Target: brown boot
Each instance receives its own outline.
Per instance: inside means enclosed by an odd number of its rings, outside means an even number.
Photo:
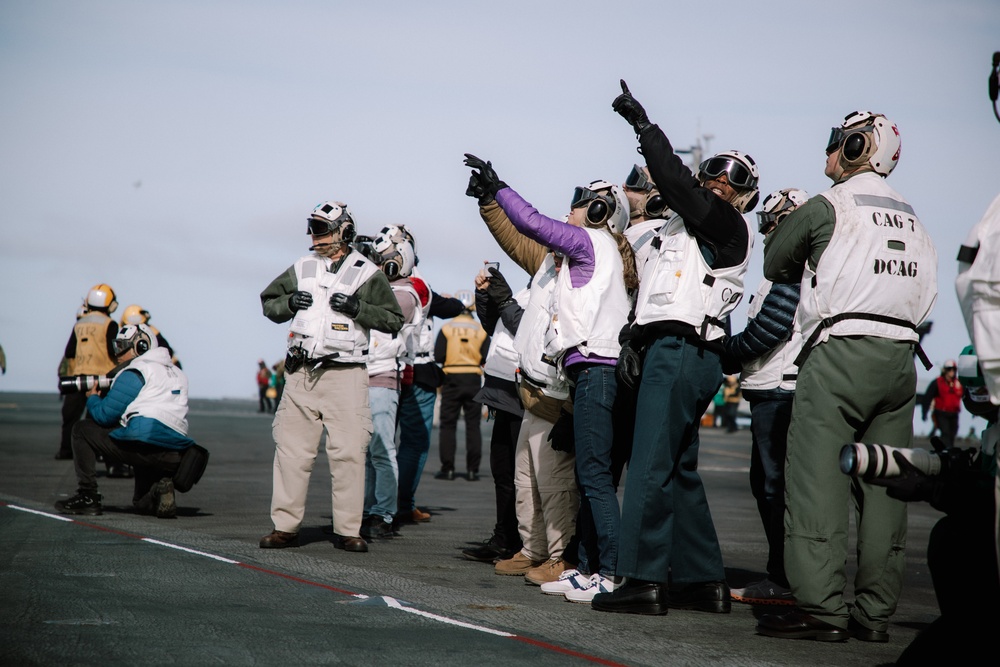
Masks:
[[[534,561],[529,558],[521,550],[511,558],[497,562],[495,566],[495,574],[502,575],[513,576],[524,575],[531,569],[540,566],[544,561]]]
[[[275,530],[271,533],[261,538],[259,546],[263,549],[270,548],[276,548],[299,547],[298,533],[291,533]]]
[[[525,572],[525,578],[529,583],[537,585],[557,581],[562,573],[571,567],[567,563],[560,558],[551,558],[540,565]]]

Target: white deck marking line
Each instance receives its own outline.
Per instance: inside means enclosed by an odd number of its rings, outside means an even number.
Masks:
[[[241,564],[237,561],[212,554],[165,542],[151,538],[143,537],[140,540],[169,548],[175,549],[193,554],[202,556],[230,564]]]
[[[503,631],[495,630],[489,628],[460,621],[428,612],[404,606],[396,599],[388,596],[382,596],[384,600],[389,607],[448,624],[491,634],[503,637],[516,637],[517,635]]]
[[[74,519],[58,515],[27,508],[11,504],[6,505],[13,509],[14,509],[50,518],[66,522],[74,522]]]
[[[393,597],[381,596],[388,607],[443,623],[501,637],[514,639],[543,649],[576,657],[591,662],[608,665],[620,665],[617,663],[575,651],[553,644],[528,638],[523,636],[461,621],[440,615],[405,606]],[[229,564],[241,565],[259,571],[267,571],[244,563],[208,553],[146,537],[122,534],[126,537],[136,537],[141,541],[213,559]],[[0,503],[2,505],[14,509],[65,522],[77,523],[86,526],[90,525],[80,523],[71,518],[27,508],[7,503]],[[357,593],[348,593],[348,595],[361,599],[368,599],[368,595]]]

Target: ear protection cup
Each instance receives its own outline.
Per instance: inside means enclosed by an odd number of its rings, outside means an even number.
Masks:
[[[144,354],[149,351],[150,347],[150,342],[144,338],[146,337],[141,337],[136,341],[135,346],[136,354],[140,355]]]
[[[759,201],[759,191],[756,191],[753,196],[749,201],[745,208],[746,211],[752,211],[757,205]]]
[[[608,198],[602,197],[591,202],[587,209],[587,219],[589,223],[597,225],[605,222],[615,210],[613,199],[609,207]]]
[[[393,280],[399,276],[401,267],[399,262],[395,260],[388,260],[383,263],[381,268],[383,272],[389,280]]]
[[[356,236],[356,232],[354,224],[351,222],[345,222],[342,226],[342,234],[341,238],[344,243],[349,243],[353,242]]]
[[[660,216],[667,207],[667,202],[658,192],[647,197],[643,205],[646,215],[654,218]]]
[[[853,166],[861,163],[867,160],[868,155],[871,144],[871,140],[867,132],[856,132],[847,136],[844,141],[842,149],[842,155],[846,164]]]

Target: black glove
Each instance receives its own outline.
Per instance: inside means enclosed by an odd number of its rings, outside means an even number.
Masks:
[[[489,285],[486,290],[489,297],[498,307],[513,299],[512,291],[504,277],[498,269],[490,267],[489,272],[490,276],[489,281]]]
[[[297,291],[290,295],[289,304],[290,309],[294,312],[308,308],[312,305],[313,301],[311,293],[306,291]]]
[[[482,184],[478,174],[472,173],[470,177],[466,192],[466,195],[477,199],[480,207],[484,207],[494,201],[494,197],[488,193]]]
[[[470,194],[470,190],[476,191],[478,189],[473,187],[472,178],[466,193],[478,197],[482,206],[484,196],[486,199],[486,204],[495,199],[496,193],[501,189],[508,187],[507,184],[500,180],[493,168],[490,162],[485,162],[479,158],[471,154],[465,154],[465,158],[464,164],[474,170],[472,175],[478,182],[478,187],[481,187],[483,194],[474,195]]]
[[[620,80],[622,90],[622,94],[615,99],[612,105],[613,110],[623,117],[631,124],[634,129],[638,136],[646,127],[650,126],[650,122],[643,107],[634,98],[631,94],[624,80]]]
[[[330,307],[335,311],[341,312],[354,319],[359,314],[361,307],[359,299],[354,295],[348,295],[341,293],[334,293],[330,298],[329,303]]]
[[[632,392],[637,388],[641,374],[642,366],[642,362],[639,353],[632,346],[631,340],[623,342],[616,367],[616,377],[619,383]]]
[[[720,356],[723,374],[726,375],[739,375],[742,371],[742,364],[734,355],[730,354],[728,348]]]
[[[573,415],[565,410],[561,410],[560,415],[550,431],[547,439],[551,444],[552,450],[572,453],[575,451],[575,440],[573,422]]]
[[[894,451],[892,455],[901,472],[900,476],[875,478],[867,480],[870,484],[885,487],[889,497],[906,502],[921,501],[933,501],[940,480],[937,476],[928,476],[908,461],[902,453]]]

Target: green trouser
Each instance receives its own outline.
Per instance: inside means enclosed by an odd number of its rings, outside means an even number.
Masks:
[[[844,444],[857,442],[903,447],[911,447],[916,380],[912,343],[863,336],[859,337],[833,337],[813,349],[799,372],[789,433],[786,462],[785,567],[793,594],[801,610],[838,627],[847,628],[849,613],[870,630],[887,631],[889,616],[895,611],[903,581],[907,514],[905,503],[888,497],[885,489],[845,475],[839,470],[839,453]],[[857,571],[854,584],[855,607],[850,612],[844,597],[849,524],[848,502],[854,505],[857,534]]]

